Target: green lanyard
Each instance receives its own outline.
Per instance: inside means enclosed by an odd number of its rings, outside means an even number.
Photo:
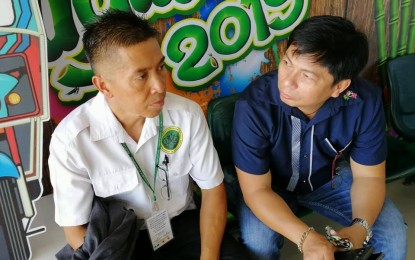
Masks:
[[[152,191],[153,195],[153,201],[156,202],[156,194],[155,189],[156,181],[156,177],[158,173],[159,158],[160,156],[161,139],[163,128],[163,116],[161,112],[159,115],[159,124],[158,139],[156,153],[156,157],[154,169],[154,178],[153,183],[154,183],[153,187],[152,187],[141,168],[135,159],[133,155],[129,149],[128,148],[125,142],[121,144],[134,164],[140,176],[149,189]]]

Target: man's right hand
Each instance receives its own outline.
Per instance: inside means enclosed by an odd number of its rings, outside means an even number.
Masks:
[[[310,231],[302,246],[303,256],[303,260],[334,260],[334,253],[336,250],[335,246],[330,243],[324,235],[320,234],[315,231]]]

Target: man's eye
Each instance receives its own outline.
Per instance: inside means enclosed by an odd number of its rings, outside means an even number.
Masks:
[[[290,64],[288,60],[286,59],[281,60],[283,61],[283,65],[290,66]]]
[[[140,74],[142,75],[138,75],[133,79],[138,80],[143,80],[144,79],[146,75],[144,74]]]
[[[313,76],[307,73],[303,73],[303,78],[308,80],[312,80],[315,78]]]

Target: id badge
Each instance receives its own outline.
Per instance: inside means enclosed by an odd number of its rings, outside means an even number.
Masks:
[[[147,227],[148,229],[149,235],[154,251],[158,249],[174,238],[171,226],[169,217],[166,209],[162,209],[146,220]]]

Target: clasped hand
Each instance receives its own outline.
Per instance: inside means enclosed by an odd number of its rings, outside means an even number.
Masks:
[[[309,235],[305,241],[302,248],[303,250],[303,260],[334,260],[334,253],[338,251],[342,251],[345,249],[338,248],[333,245],[326,237],[326,236],[315,231],[311,231]],[[362,247],[364,239],[366,234],[364,229],[361,228],[357,225],[349,227],[345,227],[331,234],[338,236],[342,238],[347,238],[353,245],[354,249]]]

